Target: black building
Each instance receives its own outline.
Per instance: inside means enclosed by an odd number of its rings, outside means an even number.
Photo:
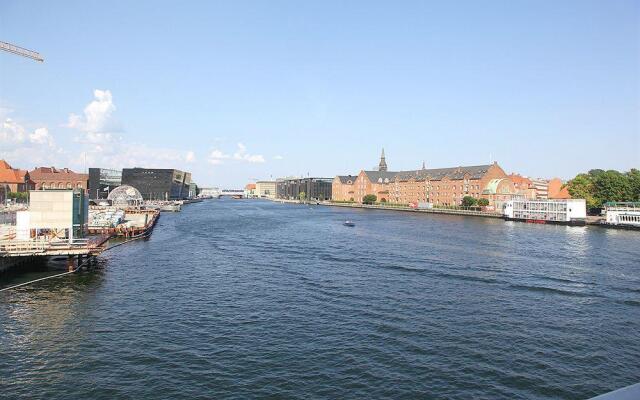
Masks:
[[[321,201],[326,200],[330,200],[332,195],[332,183],[333,179],[329,178],[295,178],[293,179],[288,179],[278,180],[276,183],[276,197],[279,199],[300,199],[300,194],[304,192],[304,199],[309,200],[316,200]]]
[[[89,168],[89,176],[88,189],[89,199],[106,199],[110,191],[114,189],[122,184],[122,171],[110,169],[98,168]]]
[[[189,198],[189,186],[191,182],[191,174],[183,171],[170,169],[124,168],[122,172],[122,184],[130,185],[139,190],[145,200],[179,200]]]

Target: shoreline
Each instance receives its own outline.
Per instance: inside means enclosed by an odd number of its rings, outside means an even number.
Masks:
[[[509,220],[502,214],[468,210],[442,209],[437,208],[433,209],[419,209],[403,206],[392,207],[379,205],[370,205],[355,203],[337,203],[325,201],[319,202],[310,202],[306,204],[332,207],[355,208],[381,210],[434,214],[455,215],[477,217],[486,218],[501,219],[504,221],[511,221],[525,223],[530,223],[523,220]],[[586,226],[628,231],[640,231],[640,227],[614,225],[599,223],[603,219],[591,217],[587,217],[584,223],[580,224],[564,223],[558,223],[554,221],[547,221],[542,225],[559,225],[580,227],[581,226]],[[305,204],[298,200],[266,199],[275,202],[294,204]]]

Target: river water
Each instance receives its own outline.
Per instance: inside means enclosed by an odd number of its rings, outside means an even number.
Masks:
[[[96,270],[55,279],[0,293],[0,397],[65,399],[162,398],[321,398],[582,399],[640,381],[640,233],[588,227],[544,226],[480,218],[281,204],[258,200],[213,200],[186,206],[181,213],[163,214],[150,240],[127,244],[104,254]],[[352,228],[341,225],[348,218],[357,224]]]

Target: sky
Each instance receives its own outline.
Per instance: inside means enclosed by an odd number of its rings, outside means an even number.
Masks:
[[[504,170],[534,177],[570,177],[593,168],[625,170],[640,167],[640,2],[636,1],[306,1],[133,1],[26,1],[0,0],[0,40],[41,52],[44,63],[0,52],[0,156],[16,168],[30,169],[39,166],[69,167],[81,173],[89,167],[153,167],[187,169],[200,186],[241,187],[250,181],[288,176],[330,176],[352,174],[376,167],[383,147],[390,170],[419,169],[424,161],[431,168],[484,164],[496,160]]]

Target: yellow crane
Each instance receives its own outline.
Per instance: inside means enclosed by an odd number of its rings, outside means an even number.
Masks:
[[[43,57],[37,52],[30,50],[8,43],[0,41],[0,50],[2,50],[35,60],[40,62],[44,61]]]

